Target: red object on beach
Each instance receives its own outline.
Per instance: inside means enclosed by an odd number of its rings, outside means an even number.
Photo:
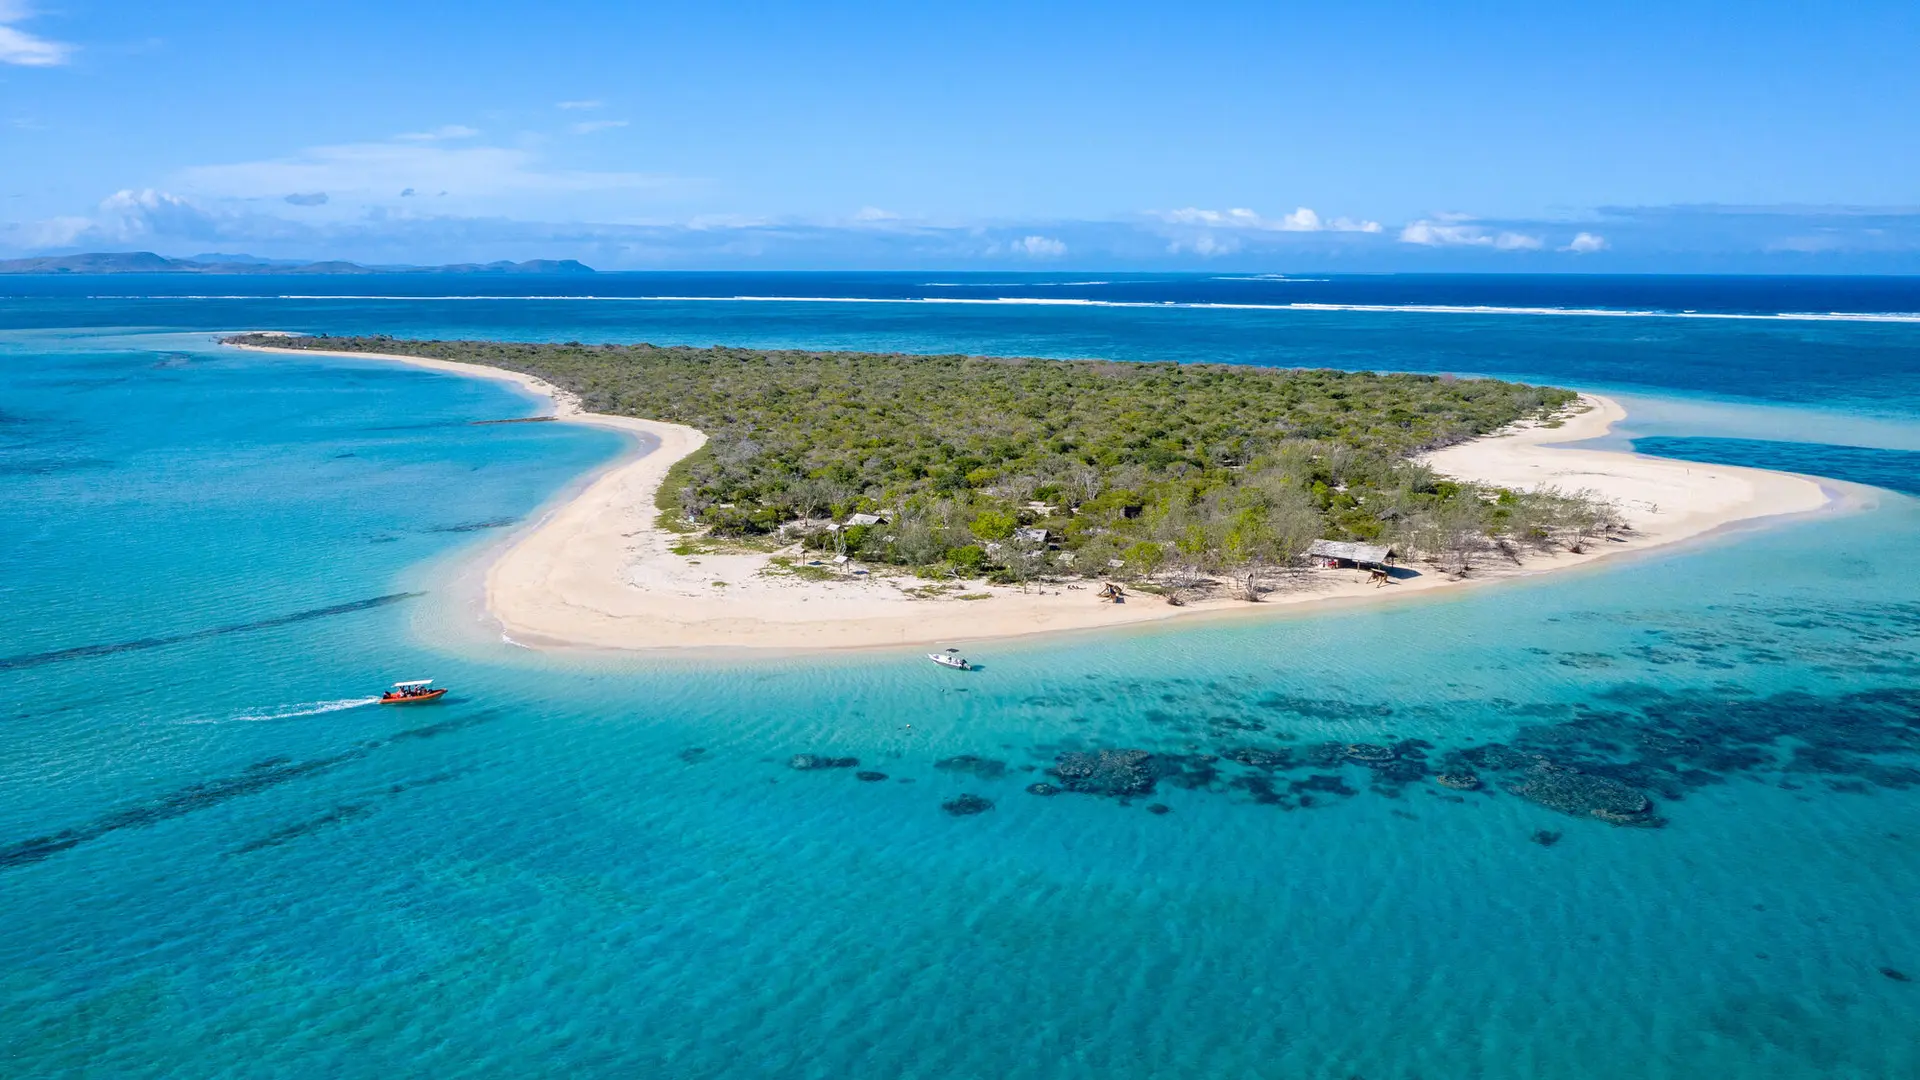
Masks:
[[[433,688],[431,679],[400,681],[380,697],[380,702],[386,704],[409,704],[437,700],[448,692],[446,688]]]

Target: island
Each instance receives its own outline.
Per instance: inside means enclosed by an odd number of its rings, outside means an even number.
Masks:
[[[592,268],[572,259],[556,260],[500,261],[430,266],[400,265],[365,265],[339,260],[319,261],[266,259],[244,254],[203,254],[188,258],[172,258],[145,251],[88,253],[0,260],[0,275],[99,275],[144,274],[264,275],[363,275],[405,273],[456,275],[576,275],[596,273]]]
[[[505,550],[487,574],[488,605],[513,641],[626,647],[719,646],[803,648],[921,643],[1104,626],[1183,615],[1400,594],[1539,571],[1701,534],[1733,520],[1815,510],[1830,501],[1817,482],[1781,474],[1550,446],[1600,435],[1623,413],[1607,398],[1484,378],[1215,365],[579,343],[519,343],[250,334],[225,339],[233,346],[387,359],[513,381],[555,399],[558,417],[630,430],[656,445],[613,468]]]

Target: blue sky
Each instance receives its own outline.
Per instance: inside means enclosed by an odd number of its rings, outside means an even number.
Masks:
[[[410,262],[572,256],[602,267],[937,267],[1920,272],[1920,4],[1416,4],[973,4],[962,9],[877,4],[321,3],[141,5],[84,0],[0,0],[0,254],[133,249]]]

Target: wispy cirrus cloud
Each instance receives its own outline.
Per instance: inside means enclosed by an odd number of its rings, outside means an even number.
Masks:
[[[68,63],[74,47],[65,43],[43,38],[20,29],[16,24],[29,20],[35,14],[30,8],[13,0],[0,0],[0,63],[31,67],[51,67]]]
[[[423,132],[404,133],[394,137],[399,140],[417,142],[431,142],[472,138],[481,134],[480,130],[464,125],[452,124],[442,126]]]
[[[578,122],[569,125],[568,129],[572,134],[579,135],[591,134],[601,131],[621,128],[629,126],[629,120],[594,120]]]
[[[557,102],[554,107],[563,110],[592,110],[604,107],[605,102],[595,99],[586,100],[572,100]]]
[[[398,140],[313,147],[282,158],[188,167],[172,177],[178,188],[203,197],[242,199],[279,198],[290,192],[327,191],[337,200],[344,193],[383,200],[404,189],[448,192],[463,198],[495,198],[505,196],[552,196],[597,192],[661,190],[678,184],[676,178],[651,173],[550,168],[530,150],[486,145],[444,145],[444,140]]]

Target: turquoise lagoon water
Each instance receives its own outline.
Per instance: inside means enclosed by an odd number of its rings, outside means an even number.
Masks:
[[[980,673],[956,677],[906,652],[755,660],[534,653],[497,640],[476,621],[464,573],[624,444],[609,434],[551,424],[474,425],[528,414],[527,401],[496,385],[370,364],[240,355],[211,346],[210,330],[252,327],[699,341],[713,328],[649,309],[609,327],[549,307],[252,299],[106,301],[24,295],[0,311],[0,721],[0,1059],[8,1076],[1311,1077],[1903,1077],[1920,1073],[1920,805],[1920,503],[1887,487],[1846,489],[1861,509],[1581,571],[1411,603],[979,646]],[[1671,410],[1630,433],[1687,456],[1773,463],[1911,490],[1899,436],[1836,447],[1851,432],[1909,432],[1920,334],[1874,325],[1776,329],[1777,389],[1761,395],[1701,370],[1735,369],[1722,328],[1656,326],[1674,366],[1664,383],[1573,358],[1625,321],[1506,315],[1473,322],[1508,372],[1630,390]],[[1427,777],[1465,754],[1496,776],[1499,747],[1610,772],[1653,796],[1664,828],[1619,828],[1562,814],[1499,789],[1453,793]],[[740,340],[936,349],[1000,344],[972,317],[887,315],[884,333],[831,310],[725,306]],[[1152,750],[1165,768],[1154,791],[1131,799],[1026,793],[1062,751]],[[1457,329],[1413,326],[1399,365],[1388,332],[1351,313],[1378,366],[1491,370],[1431,351]],[[1260,359],[1277,316],[1183,313],[1229,359]],[[419,674],[458,688],[445,704],[403,711],[363,704],[382,682]],[[1087,340],[1126,332],[1079,311],[1068,342],[1022,326],[1019,351],[1079,354]],[[1372,768],[1326,750],[1350,742],[1396,744],[1412,769]],[[792,770],[798,752],[859,758],[856,769]],[[942,812],[961,793],[995,804],[974,817]],[[1871,351],[1879,372],[1820,373]]]

